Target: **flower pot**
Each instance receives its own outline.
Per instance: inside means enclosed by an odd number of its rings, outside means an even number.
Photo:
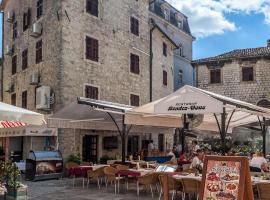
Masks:
[[[19,188],[15,188],[7,187],[7,189],[6,200],[26,200],[27,198],[27,187],[25,186],[20,186]]]

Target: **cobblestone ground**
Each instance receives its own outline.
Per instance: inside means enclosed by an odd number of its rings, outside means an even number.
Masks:
[[[77,180],[75,188],[73,188],[71,179],[65,179],[61,180],[53,180],[32,182],[28,182],[24,183],[28,186],[28,200],[50,200],[48,199],[56,200],[136,200],[140,199],[145,200],[149,200],[158,199],[158,195],[155,191],[155,197],[151,199],[151,195],[150,191],[146,191],[142,190],[138,198],[136,192],[136,187],[135,183],[130,184],[128,192],[125,190],[124,186],[120,187],[120,194],[114,195],[114,186],[108,186],[107,190],[103,184],[100,190],[96,187],[98,186],[94,183],[90,183],[88,189],[82,187],[82,180]]]

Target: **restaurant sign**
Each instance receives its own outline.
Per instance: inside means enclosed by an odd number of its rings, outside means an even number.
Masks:
[[[223,104],[219,101],[207,95],[199,93],[182,93],[178,95],[177,94],[173,94],[170,98],[170,96],[156,104],[154,107],[154,112],[158,114],[203,114],[220,113],[222,112]]]
[[[248,162],[247,158],[243,157],[206,156],[204,164],[203,176],[200,196],[200,200],[244,200],[248,199],[250,200],[254,199],[253,196],[251,181]]]
[[[57,136],[58,134],[58,132],[56,128],[46,128],[40,127],[42,128],[36,127],[38,128],[31,127],[27,127],[25,131],[25,136]]]

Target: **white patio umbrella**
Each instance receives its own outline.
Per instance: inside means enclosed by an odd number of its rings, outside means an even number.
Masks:
[[[8,126],[9,123],[10,127],[19,126],[21,123],[21,126],[24,126],[24,124],[39,125],[41,125],[45,123],[44,115],[25,109],[1,102],[0,103],[0,121],[4,121]],[[2,128],[7,128],[2,122]]]

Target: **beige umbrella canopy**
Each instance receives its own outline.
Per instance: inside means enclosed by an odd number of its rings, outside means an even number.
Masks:
[[[227,133],[232,131],[233,128],[239,126],[252,123],[257,122],[259,117],[270,118],[270,109],[261,107],[242,101],[193,87],[186,85],[175,92],[161,99],[134,109],[127,111],[125,118],[125,123],[128,124],[175,127],[185,127],[185,130],[190,124],[192,125],[193,120],[197,120],[196,125],[198,127],[192,127],[200,130],[215,131],[219,132],[221,137],[223,149],[225,149],[225,138]],[[190,122],[188,116],[192,114],[193,116]],[[199,124],[197,119],[201,122]]]
[[[200,125],[196,128],[201,130],[218,131],[219,129],[217,124],[217,120],[220,121],[224,108],[226,113],[226,125],[227,123],[226,129],[230,132],[235,127],[247,124],[254,122],[258,122],[258,117],[263,117],[270,118],[270,109],[260,107],[252,104],[227,97],[186,85],[170,95],[161,99],[127,111],[125,118],[125,123],[128,124],[175,127],[183,127],[183,114],[203,114],[203,119]]]
[[[0,121],[23,122],[21,123],[24,123],[34,125],[41,125],[45,123],[44,115],[25,109],[1,102],[0,103]]]

